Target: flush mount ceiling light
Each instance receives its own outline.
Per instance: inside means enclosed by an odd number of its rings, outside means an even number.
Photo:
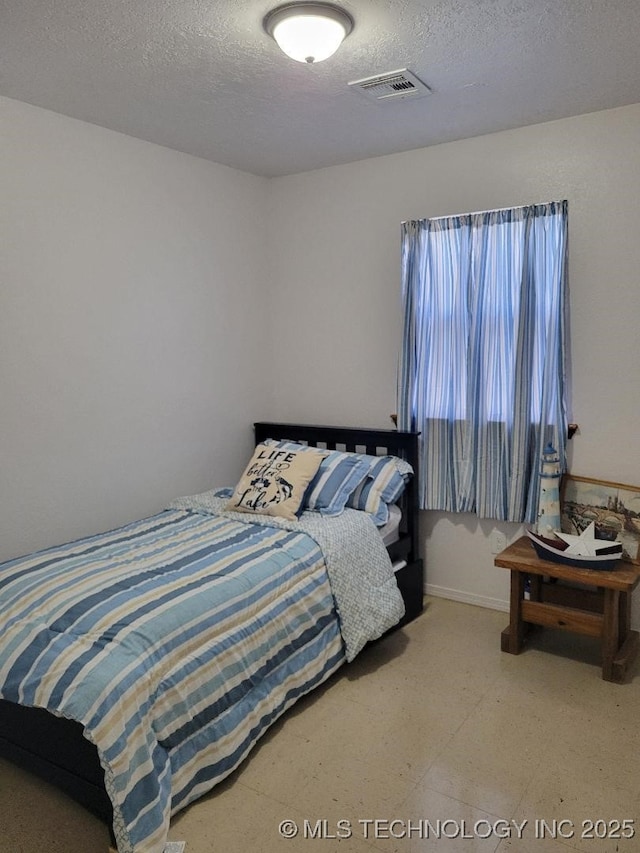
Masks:
[[[322,61],[333,55],[347,35],[353,30],[354,22],[350,15],[338,6],[328,3],[293,2],[277,7],[267,14],[263,23],[266,32],[273,37],[285,54],[299,62],[312,63]]]

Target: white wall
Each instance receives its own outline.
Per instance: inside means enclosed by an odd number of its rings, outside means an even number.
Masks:
[[[11,100],[0,98],[0,559],[103,529],[161,509],[174,496],[236,481],[251,444],[251,421],[264,410],[267,393],[257,373],[270,339],[261,322],[267,293],[264,282],[267,181]]]
[[[579,422],[581,431],[570,444],[569,459],[572,473],[640,485],[640,453],[635,449],[640,413],[640,377],[637,342],[640,313],[640,251],[638,203],[640,196],[640,105],[619,109],[273,180],[269,216],[272,244],[279,249],[274,259],[276,311],[288,334],[278,337],[272,372],[279,378],[273,394],[271,414],[280,418],[389,427],[388,414],[395,410],[395,376],[400,327],[400,221],[568,198],[569,202],[573,385],[571,420]],[[494,526],[514,539],[520,532],[520,526],[480,521],[473,516],[423,513],[423,534],[429,589],[433,592],[506,609],[508,598],[508,572],[494,568],[489,536]]]

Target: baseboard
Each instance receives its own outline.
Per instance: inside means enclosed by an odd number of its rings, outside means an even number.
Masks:
[[[457,601],[503,612],[509,612],[509,601],[478,595],[427,583],[426,586],[426,594],[433,596]]]

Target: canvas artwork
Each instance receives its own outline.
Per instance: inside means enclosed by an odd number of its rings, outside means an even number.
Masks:
[[[564,533],[579,534],[593,521],[597,538],[621,542],[623,546],[623,559],[640,566],[640,488],[626,485],[570,475],[564,475],[562,483],[561,506],[561,528]]]

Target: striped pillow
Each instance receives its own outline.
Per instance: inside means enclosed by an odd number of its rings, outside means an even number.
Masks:
[[[303,508],[321,513],[326,516],[337,516],[343,511],[351,494],[367,477],[370,467],[366,457],[360,454],[354,454],[316,448],[292,442],[268,439],[263,443],[277,446],[282,449],[324,454],[324,458],[314,478],[309,485],[303,501]]]
[[[377,526],[383,526],[389,519],[389,506],[397,501],[405,488],[409,477],[414,473],[411,465],[398,457],[390,456],[375,457],[371,456],[363,456],[369,463],[369,471],[366,480],[358,486],[347,502],[347,506],[356,509],[367,512],[372,515]]]

